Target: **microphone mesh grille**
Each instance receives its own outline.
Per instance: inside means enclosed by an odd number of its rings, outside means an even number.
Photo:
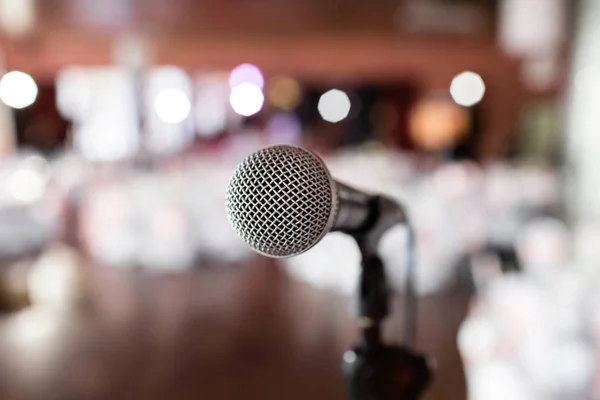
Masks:
[[[239,236],[258,253],[273,257],[288,257],[304,252],[316,244],[331,227],[337,207],[337,195],[334,184],[325,165],[319,157],[309,151],[295,146],[280,145],[263,149],[249,156],[237,167],[229,183],[226,198],[226,209],[229,221]]]

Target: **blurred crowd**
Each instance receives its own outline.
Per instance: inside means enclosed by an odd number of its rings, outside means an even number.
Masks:
[[[254,256],[229,227],[223,205],[224,192],[231,172],[242,158],[263,144],[244,142],[240,150],[191,155],[157,165],[130,164],[98,168],[73,153],[65,153],[50,160],[35,154],[20,154],[2,166],[3,191],[2,214],[14,223],[0,225],[11,232],[0,236],[5,257],[17,256],[37,249],[69,232],[97,263],[118,267],[139,267],[168,273],[191,268],[203,260],[225,264],[238,262]],[[499,163],[483,167],[469,161],[447,161],[394,151],[372,143],[360,147],[323,154],[336,179],[368,191],[388,193],[405,204],[417,234],[419,292],[425,294],[436,292],[455,282],[465,261],[490,249],[500,254],[525,246],[528,253],[544,252],[557,247],[542,250],[538,248],[554,230],[539,221],[560,213],[560,181],[556,171],[546,167],[531,165],[519,166]],[[284,261],[294,275],[316,285],[350,293],[353,289],[359,263],[359,255],[351,239],[332,233],[306,255]],[[381,251],[394,286],[401,287],[405,232],[399,227],[384,238]]]

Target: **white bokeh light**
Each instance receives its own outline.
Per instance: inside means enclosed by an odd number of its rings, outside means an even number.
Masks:
[[[352,240],[347,236],[336,232],[327,235],[309,251],[295,257],[289,258],[285,262],[291,275],[303,281],[316,288],[323,289],[330,289],[342,293],[350,294],[355,290],[359,276],[360,254]]]
[[[450,88],[450,93],[455,102],[460,105],[468,107],[472,106],[480,102],[483,98],[486,89],[485,84],[482,78],[479,74],[468,71],[455,76],[452,81]]]
[[[252,64],[245,63],[238,66],[233,69],[230,75],[229,84],[231,89],[235,88],[235,87],[244,83],[249,83],[253,84],[257,86],[262,90],[264,87],[264,78],[262,73],[258,67]]]
[[[32,267],[27,279],[27,285],[32,302],[37,305],[49,306],[59,309],[69,305],[75,298],[77,278],[77,254],[69,248],[60,246],[56,246],[45,253],[40,258]]]
[[[0,25],[3,31],[11,36],[21,36],[27,34],[33,27],[35,23],[36,5],[34,0],[0,0]]]
[[[187,96],[182,90],[174,88],[170,88],[165,90],[164,90],[157,95],[154,105],[154,109],[159,118],[165,122],[175,124],[184,121],[190,113],[191,105],[190,101]]]
[[[351,103],[347,93],[337,89],[333,89],[323,94],[319,100],[318,106],[318,110],[321,116],[324,120],[332,123],[336,123],[341,121],[347,117],[351,108]]]
[[[73,146],[85,159],[95,162],[114,162],[132,157],[136,154],[140,147],[141,138],[139,130],[139,117],[136,110],[137,95],[134,72],[121,67],[107,67],[67,68],[61,72],[57,81],[57,103],[62,114],[68,119],[73,121]]]
[[[34,103],[38,94],[38,88],[35,82],[31,76],[25,73],[18,71],[13,71],[4,75],[0,81],[0,99],[8,106],[17,109],[24,108]]]
[[[531,400],[536,398],[533,393],[530,383],[520,372],[517,367],[505,361],[496,360],[477,365],[470,373],[467,379],[468,383],[469,400],[503,400],[507,399],[516,400]]]
[[[489,359],[493,356],[496,349],[498,338],[498,333],[491,318],[483,317],[472,317],[465,320],[459,329],[457,337],[458,348],[464,361],[469,362],[478,362]]]
[[[56,314],[46,308],[40,307],[30,308],[11,317],[8,322],[7,331],[9,340],[15,344],[23,345],[27,345],[27,349],[39,351],[41,346],[48,344],[47,340],[51,339],[56,333],[60,326],[60,322]]]
[[[236,113],[247,117],[255,114],[261,110],[264,102],[264,96],[261,89],[254,84],[245,82],[247,83],[242,83],[236,86],[231,90],[230,99],[230,103],[233,109]]]
[[[45,193],[48,176],[48,165],[46,160],[41,157],[36,155],[32,155],[21,161],[17,169],[7,177],[5,184],[8,194],[14,199],[23,203],[32,203],[40,199]]]
[[[14,199],[24,203],[31,203],[41,198],[44,193],[46,181],[42,175],[36,171],[31,169],[19,169],[11,175],[7,183],[7,187],[10,194]]]
[[[227,124],[230,111],[229,102],[230,89],[226,80],[221,75],[215,74],[201,77],[196,84],[194,100],[194,109],[193,113],[195,118],[196,132],[199,136],[206,137],[214,137],[220,132],[224,130]]]

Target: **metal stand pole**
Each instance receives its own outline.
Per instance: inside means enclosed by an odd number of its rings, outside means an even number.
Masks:
[[[414,257],[413,250],[414,240],[412,232],[409,227],[406,273],[404,343],[406,347],[388,346],[381,341],[381,324],[389,312],[389,292],[384,265],[376,253],[376,245],[384,230],[388,229],[393,221],[385,212],[386,199],[378,199],[373,206],[382,208],[376,214],[384,221],[381,225],[376,222],[363,231],[349,233],[356,239],[362,254],[361,273],[356,301],[356,312],[361,333],[361,340],[358,346],[344,354],[343,367],[348,385],[350,400],[418,400],[432,379],[430,359],[409,349],[414,344],[416,316],[416,297],[414,289]]]

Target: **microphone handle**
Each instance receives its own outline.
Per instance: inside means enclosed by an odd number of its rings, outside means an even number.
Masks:
[[[332,228],[333,231],[345,231],[350,232],[359,230],[369,223],[373,216],[372,202],[375,196],[363,192],[345,184],[335,181],[338,197],[338,209],[335,223]]]

